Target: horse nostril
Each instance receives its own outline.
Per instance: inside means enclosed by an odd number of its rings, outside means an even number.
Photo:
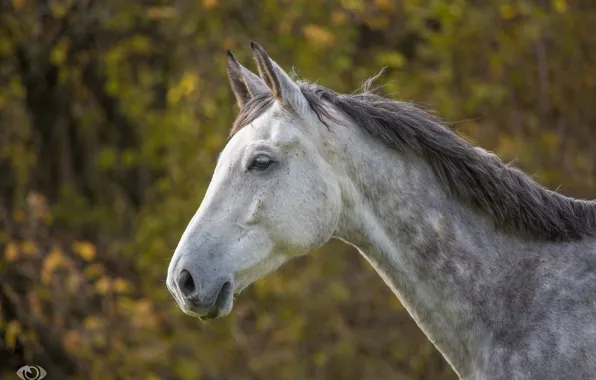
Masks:
[[[184,269],[180,273],[178,277],[178,286],[183,296],[188,297],[194,293],[195,289],[195,285],[194,281],[190,272]]]

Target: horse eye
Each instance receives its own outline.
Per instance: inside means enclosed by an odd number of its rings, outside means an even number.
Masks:
[[[256,157],[255,157],[252,162],[249,168],[250,169],[265,170],[269,168],[272,165],[273,161],[268,157],[264,155],[260,155]]]

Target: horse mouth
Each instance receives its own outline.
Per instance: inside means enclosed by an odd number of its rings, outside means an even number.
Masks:
[[[231,308],[231,304],[233,301],[233,292],[234,290],[231,282],[226,282],[222,287],[213,305],[207,314],[199,317],[200,320],[210,320],[222,317],[228,314]]]

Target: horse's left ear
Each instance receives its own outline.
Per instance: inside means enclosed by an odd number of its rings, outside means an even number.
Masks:
[[[299,87],[279,65],[269,57],[265,50],[257,43],[251,41],[251,46],[257,65],[260,76],[270,89],[272,94],[282,105],[299,113],[307,107],[307,102],[302,93]]]

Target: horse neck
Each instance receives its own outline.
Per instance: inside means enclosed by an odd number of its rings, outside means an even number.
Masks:
[[[352,129],[346,138],[335,147],[340,153],[336,162],[345,175],[342,187],[345,208],[336,233],[337,237],[355,246],[372,265],[397,296],[416,322],[462,378],[474,371],[474,358],[489,355],[491,350],[486,320],[490,320],[492,310],[485,304],[486,290],[496,284],[507,266],[515,265],[525,258],[535,255],[538,247],[497,231],[487,216],[477,213],[451,198],[438,182],[429,165],[416,156],[397,152]]]

